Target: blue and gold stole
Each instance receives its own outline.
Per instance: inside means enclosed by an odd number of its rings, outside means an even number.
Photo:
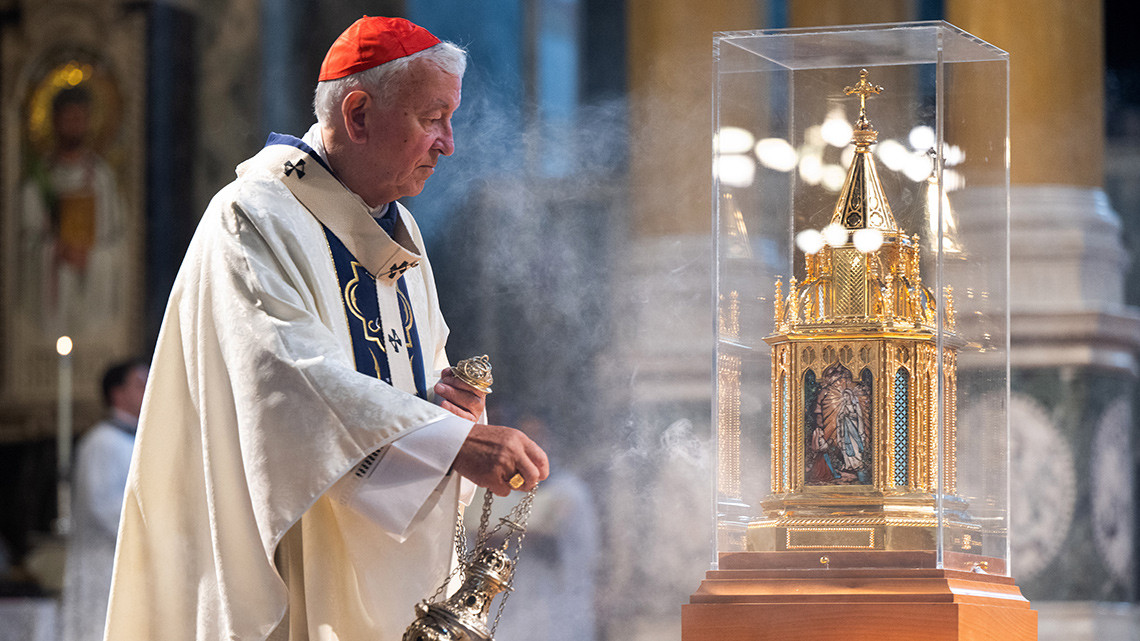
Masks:
[[[417,395],[427,400],[427,395],[423,359],[411,303],[404,278],[402,274],[395,278],[395,293],[399,316],[399,327],[385,327],[380,308],[381,295],[376,278],[361,265],[331,230],[323,226],[333,259],[348,320],[357,370],[393,384],[390,359],[400,358],[401,353],[409,361]]]
[[[320,223],[324,231],[339,284],[340,297],[343,302],[357,371],[383,380],[389,384],[427,399],[425,364],[412,306],[404,276],[406,270],[417,268],[422,256],[398,216],[392,234],[384,231],[365,206],[343,186],[317,154],[301,140],[291,136],[271,134],[264,149],[252,161],[269,169],[286,185],[297,199]]]

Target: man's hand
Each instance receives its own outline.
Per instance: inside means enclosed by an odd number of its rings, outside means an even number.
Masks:
[[[489,489],[498,496],[507,496],[511,491],[509,479],[519,473],[525,481],[519,490],[528,491],[549,475],[549,463],[545,452],[533,441],[519,430],[507,427],[475,424],[453,462],[453,468],[462,475],[478,485]]]
[[[434,390],[439,399],[440,406],[462,418],[474,421],[479,421],[485,409],[485,401],[486,393],[475,389],[453,374],[451,367],[443,370],[440,381],[434,386]]]

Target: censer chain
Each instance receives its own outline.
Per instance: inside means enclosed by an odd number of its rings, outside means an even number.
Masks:
[[[507,600],[513,591],[513,582],[518,568],[517,562],[521,555],[522,546],[526,533],[525,524],[529,516],[532,507],[536,486],[521,499],[517,505],[510,511],[505,519],[500,519],[500,524],[485,538],[488,538],[503,527],[505,520],[509,521],[520,529],[515,530],[519,532],[515,547],[513,558],[515,562],[515,572],[512,572],[507,584],[507,588],[500,600],[494,621],[490,629],[492,639],[497,628]],[[487,500],[485,506],[489,507],[491,501]],[[505,539],[504,550],[508,544]],[[491,492],[487,492],[488,497]]]
[[[464,523],[462,505],[457,509],[454,541],[456,556],[456,566],[444,579],[437,589],[426,601],[434,604],[444,593],[456,576],[464,572],[466,567],[470,561],[466,548],[466,533]]]
[[[530,491],[508,515],[514,523],[525,524],[531,510],[534,497],[535,488]],[[492,638],[498,625],[504,609],[506,601],[512,592],[515,575],[513,571],[508,582],[507,589],[500,601],[494,622],[491,627]],[[517,561],[520,557],[526,532],[524,527],[519,535],[516,545],[514,558],[516,562],[515,568],[517,572]]]
[[[493,500],[493,494],[487,489],[484,493],[484,501],[474,545],[468,551],[466,531],[461,509],[457,511],[455,535],[455,544],[457,563],[455,568],[450,572],[437,589],[426,601],[433,604],[445,593],[447,588],[458,575],[465,574],[466,569],[475,559],[481,549],[486,546],[487,542],[509,522],[518,526],[517,531],[520,532],[513,557],[517,561],[522,548],[522,544],[526,531],[523,526],[529,516],[532,506],[536,487],[530,490],[497,526],[491,529],[489,524]],[[513,573],[507,584],[507,588],[499,604],[494,622],[491,628],[492,636],[497,626],[513,584]],[[508,540],[505,536],[504,549],[508,544]]]

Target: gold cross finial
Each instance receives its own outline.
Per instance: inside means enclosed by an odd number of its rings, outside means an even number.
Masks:
[[[866,121],[866,98],[872,94],[878,94],[883,91],[883,87],[871,84],[868,80],[869,75],[867,69],[861,69],[859,82],[853,86],[849,86],[844,88],[845,95],[859,94],[860,98],[860,121]]]

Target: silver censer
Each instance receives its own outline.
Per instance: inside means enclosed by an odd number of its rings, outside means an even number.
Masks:
[[[457,519],[455,541],[458,564],[434,595],[415,606],[416,619],[405,631],[402,641],[493,641],[493,634],[510,591],[513,574],[526,532],[525,523],[531,509],[534,493],[532,488],[493,530],[487,531],[493,497],[490,491],[485,491],[479,529],[472,549],[468,552],[461,514]],[[452,370],[460,379],[485,392],[489,392],[492,381],[488,356],[481,356],[459,362]],[[456,576],[463,575],[462,585],[452,596],[442,601],[436,601]],[[504,591],[494,621],[488,626],[489,614],[494,598]],[[500,546],[487,545],[491,540],[502,541]]]
[[[467,570],[463,585],[453,596],[440,603],[422,602],[416,606],[417,619],[408,627],[403,637],[404,641],[493,641],[492,630],[488,628],[487,621],[492,601],[496,595],[508,589],[514,563],[502,549],[488,548],[481,551]]]

